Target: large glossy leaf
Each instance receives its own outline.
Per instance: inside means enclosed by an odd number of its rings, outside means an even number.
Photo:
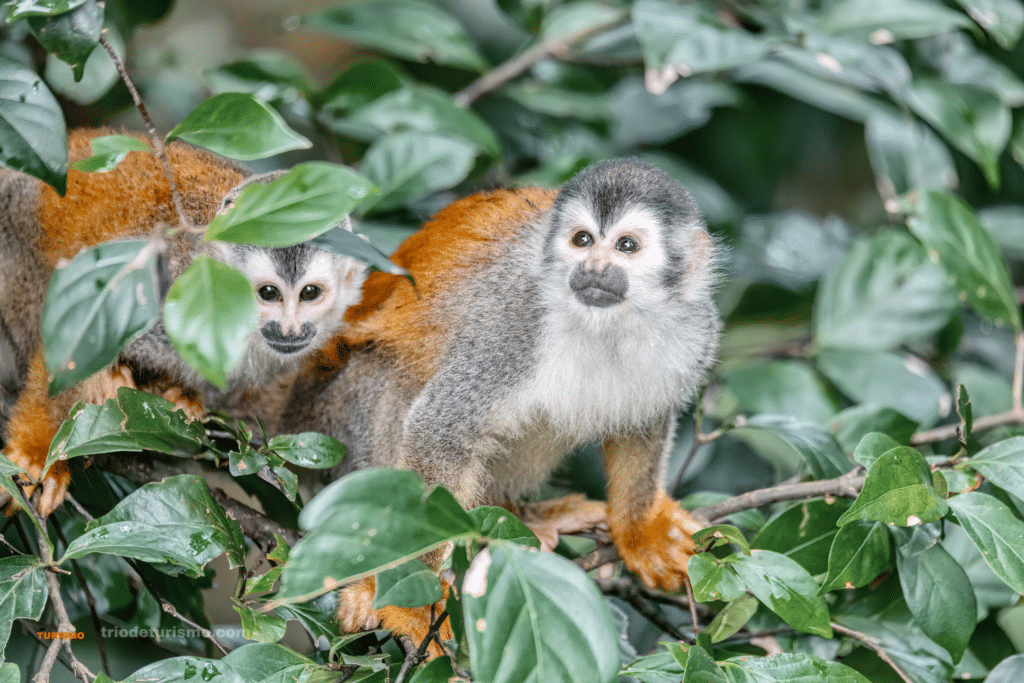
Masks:
[[[916,622],[929,637],[948,651],[955,664],[961,660],[974,630],[977,617],[977,604],[970,580],[962,567],[941,545],[933,545],[925,551],[911,555],[896,553],[896,561],[901,585],[909,608]]]
[[[252,683],[282,683],[293,681],[297,683],[311,683],[318,680],[315,673],[325,673],[317,663],[282,645],[265,643],[254,643],[244,645],[233,650],[220,661],[227,664],[245,681]]]
[[[67,149],[65,139],[66,129],[61,109],[50,91],[37,74],[11,58],[0,55],[0,163],[38,178],[50,185],[63,196],[66,186]]]
[[[772,519],[758,531],[751,543],[752,548],[769,550],[789,556],[813,575],[825,573],[829,565],[829,550],[839,530],[836,524],[839,518],[850,506],[850,500],[829,498],[809,500],[793,506]]]
[[[868,118],[865,127],[865,136],[868,154],[888,211],[895,214],[901,207],[896,199],[910,192],[926,189],[952,189],[958,185],[959,179],[950,151],[942,140],[927,126],[909,117],[895,116],[884,113],[877,113]]]
[[[874,432],[865,435],[858,444],[853,453],[853,459],[858,463],[868,469],[884,454],[896,448],[908,445],[897,441],[885,433]]]
[[[365,469],[346,475],[326,488],[303,509],[299,522],[309,532],[291,551],[288,564],[282,576],[282,596],[289,598],[320,593],[341,583],[389,565],[395,565],[422,554],[451,540],[477,536],[476,525],[447,490],[436,486],[428,491],[418,475],[408,471]]]
[[[436,88],[426,85],[412,85],[383,95],[354,111],[343,119],[336,119],[327,123],[334,131],[369,141],[381,136],[410,130],[431,133],[437,133],[464,139],[475,145],[483,152],[495,157],[500,154],[499,144],[494,132],[472,111],[456,105],[451,96]]]
[[[244,186],[233,207],[213,219],[207,228],[204,239],[257,244],[272,247],[286,246],[310,240],[338,225],[352,210],[373,193],[374,187],[368,180],[345,166],[324,162],[306,162],[297,165],[287,172],[267,183],[254,182]]]
[[[43,311],[43,335],[47,367],[53,378],[50,389],[54,392],[70,387],[110,364],[129,340],[152,325],[159,316],[159,299],[157,295],[156,259],[146,240],[131,240],[105,243],[85,250],[63,267],[55,270],[51,278]]]
[[[970,459],[969,466],[979,472],[995,485],[1008,491],[1018,497],[1024,499],[1024,436],[1016,436],[996,443],[983,449]]]
[[[757,415],[746,420],[742,428],[735,430],[739,435],[748,430],[758,430],[770,432],[781,439],[804,458],[816,479],[826,479],[839,476],[853,468],[853,463],[846,457],[830,434],[816,424],[784,416],[772,415]]]
[[[406,132],[380,138],[371,145],[363,159],[361,171],[382,190],[380,195],[367,202],[363,207],[381,211],[396,208],[408,202],[423,198],[433,192],[451,187],[463,180],[470,172],[477,154],[477,148],[463,139],[434,134],[415,132]]]
[[[862,587],[873,581],[891,565],[891,542],[886,525],[879,522],[870,523],[859,522],[843,525],[834,537],[828,556],[827,574],[818,593],[823,594],[833,590]]]
[[[476,556],[465,578],[462,594],[463,611],[474,677],[494,683],[609,683],[616,680],[620,666],[617,633],[603,598],[587,575],[572,563],[556,555],[526,550],[512,543],[494,542]]]
[[[1017,593],[1024,593],[1024,523],[1004,504],[992,496],[975,491],[954,496],[949,503],[960,524],[980,551],[984,559],[998,576]]]
[[[899,526],[909,527],[933,521],[945,515],[948,509],[947,503],[935,490],[931,471],[926,460],[919,452],[911,448],[901,446],[887,452],[876,460],[868,470],[861,492],[851,508],[839,518],[838,524],[843,525],[861,519],[878,521]]]
[[[367,2],[349,3],[303,17],[300,24],[310,30],[330,35],[348,43],[377,49],[396,56],[417,61],[451,65],[482,72],[487,65],[457,20],[442,9],[421,0],[371,0]]]
[[[1015,0],[957,0],[959,5],[1003,47],[1008,50],[1012,49],[1018,41],[1024,28],[1024,6]]]
[[[68,12],[51,17],[30,17],[28,22],[33,34],[46,50],[68,64],[71,68],[76,81],[80,80],[84,73],[86,60],[97,45],[103,24],[104,6],[95,0],[87,0],[82,4]]]
[[[924,427],[929,427],[937,423],[947,389],[930,367],[912,357],[901,356],[891,352],[847,349],[828,349],[820,353],[817,360],[819,368],[845,395],[857,402],[892,408]]]
[[[828,681],[828,683],[871,683],[862,674],[840,663],[826,660],[812,654],[796,653],[782,653],[767,657],[754,657],[742,656],[730,658],[719,664],[729,683],[777,682],[782,683],[811,683],[817,681]]]
[[[828,638],[832,635],[828,608],[824,598],[817,595],[818,585],[806,570],[789,557],[765,550],[754,550],[750,556],[741,555],[733,556],[730,563],[748,589],[765,605],[795,629]]]
[[[209,381],[224,390],[229,372],[239,364],[247,348],[250,336],[255,330],[257,323],[256,297],[251,284],[242,273],[214,259],[200,255],[174,283],[169,290],[164,307],[164,327],[170,340],[180,355]]]
[[[203,566],[218,556],[227,553],[230,565],[237,566],[243,562],[245,550],[244,538],[238,525],[214,500],[202,478],[195,475],[178,475],[157,483],[145,485],[120,502],[112,511],[88,524],[85,533],[69,544],[61,562],[95,553],[113,554],[159,563],[166,562],[174,567],[165,569],[171,573],[183,570],[195,576],[201,575]]]
[[[942,5],[924,0],[903,0],[893,3],[882,0],[843,0],[832,5],[824,17],[823,28],[833,33],[871,39],[875,43],[891,42],[897,39],[919,38],[969,26],[971,22],[965,15]]]
[[[958,306],[955,292],[949,285],[945,269],[929,260],[925,249],[915,240],[904,233],[886,231],[855,243],[840,264],[825,277],[819,288],[815,303],[815,343],[824,347],[888,349],[932,335],[948,323]]]
[[[223,93],[209,98],[197,107],[167,135],[166,142],[179,138],[227,157],[244,160],[260,159],[287,151],[312,147],[312,142],[291,130],[275,110],[246,93]]]
[[[197,679],[207,683],[251,683],[254,679],[245,678],[224,660],[216,660],[190,656],[181,656],[161,660],[146,666],[123,679],[120,683],[170,683],[176,681],[189,681]],[[271,658],[268,662],[275,661]]]
[[[996,324],[1021,330],[1021,316],[1011,279],[996,244],[969,207],[960,200],[948,194],[932,191],[924,195],[916,213],[908,223],[912,231],[934,254],[955,280],[959,298],[981,315],[992,319]]]
[[[45,572],[38,558],[28,555],[0,558],[0,656],[4,651],[12,627],[18,619],[39,619],[47,601],[48,594],[46,584]]]
[[[934,127],[954,146],[978,164],[992,187],[999,187],[998,158],[1008,142],[1011,131],[1011,118],[1009,110],[996,95],[974,86],[950,83],[944,81],[918,79],[912,87],[908,95],[908,102],[915,113]]]

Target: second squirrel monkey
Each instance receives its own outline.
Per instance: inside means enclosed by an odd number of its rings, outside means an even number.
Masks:
[[[47,394],[48,380],[40,341],[40,319],[48,278],[61,259],[70,259],[82,249],[107,240],[150,236],[157,225],[178,223],[161,162],[149,153],[131,153],[113,170],[104,174],[69,171],[67,193],[63,198],[38,180],[14,171],[0,171],[0,277],[0,324],[6,353],[14,356],[4,389],[17,396],[5,433],[5,455],[38,480],[52,439],[73,404],[80,400],[97,404],[113,396],[118,386],[132,386],[168,397],[194,417],[225,397],[176,353],[160,322],[127,345],[114,366],[51,398]],[[241,270],[251,282],[258,299],[259,331],[251,335],[243,360],[227,379],[229,393],[259,386],[280,375],[296,370],[309,353],[327,340],[342,326],[345,309],[358,300],[367,269],[360,262],[304,244],[280,248],[201,241],[201,235],[179,230],[169,240],[169,262],[172,278],[178,276],[202,252]],[[248,182],[266,182],[274,176],[251,176],[248,170],[224,158],[183,143],[172,143],[166,150],[187,218],[193,226],[206,226],[218,211],[226,210]],[[45,516],[61,503],[69,481],[67,464],[58,460],[42,482],[38,508]],[[113,131],[83,130],[69,135],[69,157],[72,161],[89,157],[91,138]]]
[[[416,290],[400,279],[376,273],[369,277],[362,306],[353,309],[341,349],[347,356],[336,377],[317,386],[299,386],[284,420],[288,430],[322,430],[349,446],[345,468],[376,466],[409,468],[430,484],[444,484],[466,508],[484,504],[507,505],[540,485],[568,451],[586,442],[602,442],[607,476],[607,523],[622,560],[648,586],[673,591],[682,585],[698,524],[663,491],[665,461],[672,443],[677,411],[687,406],[715,358],[720,325],[712,297],[716,276],[716,247],[692,198],[676,180],[637,159],[602,162],[587,168],[558,191],[533,188],[482,193],[453,203],[404,243],[392,258],[415,276]],[[372,580],[345,589],[339,615],[347,630],[376,626],[422,638],[430,613],[390,607],[371,611]]]

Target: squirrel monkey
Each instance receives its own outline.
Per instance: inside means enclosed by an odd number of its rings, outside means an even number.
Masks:
[[[698,524],[663,491],[665,460],[670,449],[678,410],[686,406],[714,361],[720,326],[712,296],[716,278],[716,247],[692,198],[676,180],[644,162],[629,159],[598,163],[585,169],[559,191],[533,188],[482,193],[454,202],[403,244],[391,259],[413,273],[417,290],[398,278],[375,272],[367,280],[362,304],[353,308],[337,351],[340,368],[334,378],[308,378],[297,389],[283,419],[290,429],[325,431],[348,445],[346,469],[373,466],[409,468],[429,483],[446,485],[464,506],[507,505],[541,484],[569,449],[587,442],[602,441],[607,478],[607,523],[622,560],[648,586],[673,591],[682,585]],[[369,607],[374,583],[369,580],[345,589],[338,617],[349,631],[378,625],[419,638],[425,634],[430,612],[387,607],[375,614]]]
[[[178,277],[200,252],[240,269],[252,283],[258,299],[259,331],[251,336],[242,362],[228,377],[228,391],[223,394],[207,382],[176,353],[160,322],[126,345],[114,366],[51,398],[47,396],[48,381],[41,344],[41,312],[50,275],[61,259],[70,259],[83,248],[114,239],[150,236],[160,224],[178,224],[162,163],[150,153],[132,153],[109,173],[83,173],[70,169],[65,197],[32,177],[13,171],[0,171],[0,301],[0,350],[13,357],[4,376],[5,403],[17,396],[5,433],[5,454],[38,481],[51,441],[74,402],[100,403],[114,396],[119,386],[137,387],[171,399],[192,418],[204,413],[204,403],[215,404],[250,387],[259,386],[284,373],[295,371],[310,352],[339,331],[346,308],[357,300],[367,268],[353,259],[329,253],[307,243],[281,248],[204,241],[194,231],[178,230],[169,239],[168,259],[171,276]],[[278,174],[252,177],[247,169],[219,156],[177,141],[166,149],[188,222],[205,227],[218,211],[227,210],[248,182],[267,182]],[[58,460],[41,483],[40,512],[46,516],[62,502],[69,480],[68,464]],[[88,158],[91,138],[115,131],[82,129],[69,135],[69,160]],[[4,493],[0,505],[10,500]]]

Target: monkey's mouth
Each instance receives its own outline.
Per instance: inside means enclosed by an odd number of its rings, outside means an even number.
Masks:
[[[298,352],[306,348],[309,344],[309,340],[305,339],[287,340],[269,340],[268,338],[267,343],[273,350],[286,355]]]
[[[628,289],[628,280],[622,270],[612,266],[600,272],[580,269],[575,270],[570,278],[569,285],[579,302],[587,306],[605,308],[619,304],[625,300]]]

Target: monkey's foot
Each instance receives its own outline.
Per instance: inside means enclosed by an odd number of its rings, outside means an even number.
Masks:
[[[590,500],[581,494],[571,494],[560,498],[540,502],[515,505],[512,509],[541,542],[543,551],[551,551],[559,544],[559,535],[591,530],[607,524],[607,506],[604,502]]]
[[[627,567],[648,587],[673,592],[680,588],[686,575],[686,565],[695,548],[691,536],[702,527],[670,498],[662,493],[652,507],[639,519],[630,523],[615,516],[614,511],[609,511],[609,522],[615,545]]]
[[[42,466],[28,458],[18,448],[10,447],[6,455],[15,464],[25,470],[33,483],[23,475],[16,478],[26,498],[31,501],[38,487],[38,497],[34,504],[40,515],[47,518],[63,501],[70,481],[70,472],[67,462],[62,460],[55,461],[41,481]],[[16,514],[22,507],[7,491],[0,489],[0,505],[3,509],[3,515],[10,516]]]
[[[372,602],[375,591],[375,579],[370,577],[341,590],[339,604],[336,615],[338,623],[345,632],[351,633],[382,628],[392,632],[396,636],[408,636],[418,647],[428,635],[432,621],[432,615],[440,615],[444,608],[444,600],[435,605],[415,608],[404,608],[388,606],[375,611],[372,607]],[[439,629],[440,640],[449,640],[455,637],[449,620],[447,618]],[[428,659],[443,655],[444,651],[434,639],[428,646],[426,653]],[[446,596],[448,586],[444,586]]]
[[[183,389],[177,386],[173,386],[158,395],[174,404],[175,408],[182,410],[186,417],[190,420],[202,419],[205,414],[205,409],[201,399],[196,392],[189,389]]]

